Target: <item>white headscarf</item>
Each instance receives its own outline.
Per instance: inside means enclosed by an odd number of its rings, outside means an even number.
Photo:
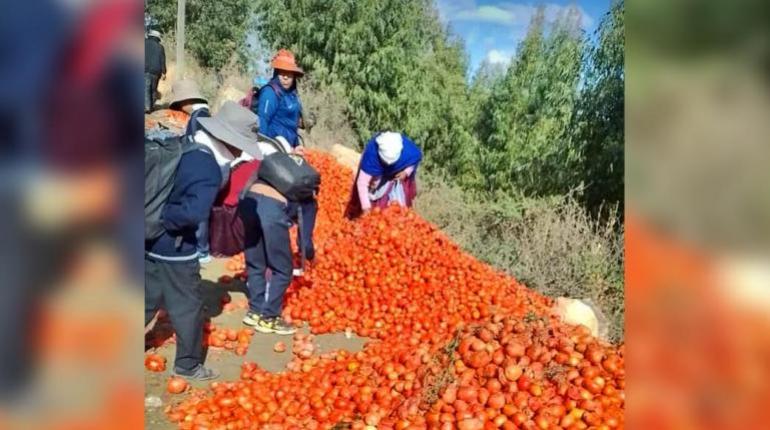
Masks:
[[[400,157],[403,147],[403,141],[400,133],[392,132],[383,132],[375,140],[378,146],[378,152],[379,156],[386,164],[391,165],[395,163]]]

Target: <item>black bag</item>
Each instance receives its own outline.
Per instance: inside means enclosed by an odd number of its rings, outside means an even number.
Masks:
[[[294,154],[288,154],[280,143],[268,139],[279,151],[269,155],[263,159],[258,170],[258,178],[274,188],[290,201],[303,201],[313,198],[319,188],[321,179],[319,172],[315,169],[301,156]]]
[[[211,154],[211,150],[206,146],[196,143],[163,129],[155,129],[148,132],[145,137],[145,240],[152,240],[162,235],[165,230],[163,226],[161,217],[163,208],[172,190],[177,169],[183,153],[199,149]]]

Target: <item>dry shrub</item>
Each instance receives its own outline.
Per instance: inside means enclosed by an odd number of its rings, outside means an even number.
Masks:
[[[176,65],[175,48],[175,39],[171,35],[161,41],[166,50],[167,70],[166,80],[159,83],[159,90],[161,94],[160,104],[165,106],[170,102],[171,92],[171,87],[174,81],[184,78],[194,80],[212,108],[217,109],[226,100],[237,101],[246,94],[251,85],[251,79],[240,68],[234,53],[227,66],[218,72],[200,66],[192,55],[187,51],[185,58],[185,69],[183,75],[179,76]]]
[[[624,304],[622,227],[617,219],[610,214],[605,221],[594,220],[572,196],[544,198],[529,198],[522,196],[499,196],[491,198],[470,193],[429,174],[421,175],[420,191],[416,204],[416,210],[448,234],[467,251],[478,258],[514,276],[529,287],[552,297],[562,296],[587,300],[597,305],[609,322],[608,330],[610,339],[617,342],[623,339]]]
[[[321,85],[309,79],[300,81],[299,93],[306,115],[314,117],[315,123],[310,131],[304,135],[306,145],[323,150],[329,151],[334,143],[355,149],[360,150],[357,137],[350,124],[347,112],[347,102],[341,90],[337,88]]]

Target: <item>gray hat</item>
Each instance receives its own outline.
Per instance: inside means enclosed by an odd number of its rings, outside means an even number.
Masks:
[[[199,117],[198,121],[203,128],[210,134],[217,139],[222,141],[227,144],[242,150],[256,159],[262,159],[263,157],[257,143],[257,116],[249,110],[232,101],[226,101],[213,117]]]
[[[149,30],[148,35],[148,37],[156,37],[159,39],[161,38],[161,34],[159,31],[155,30]]]
[[[203,103],[207,103],[206,98],[202,95],[196,82],[189,79],[183,79],[174,82],[172,86],[172,94],[171,101],[169,105],[169,109],[177,109],[179,103],[186,101],[197,101]]]

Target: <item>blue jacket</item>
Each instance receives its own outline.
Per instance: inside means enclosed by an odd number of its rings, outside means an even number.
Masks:
[[[276,74],[272,80],[260,90],[257,114],[259,118],[259,132],[271,138],[282,136],[295,148],[298,144],[298,128],[301,111],[301,103],[296,88],[296,81],[290,90],[284,90],[280,85]]]
[[[201,150],[194,150],[183,154],[178,166],[172,190],[162,212],[162,219],[166,232],[161,236],[153,241],[145,242],[145,250],[151,257],[161,260],[175,262],[187,262],[197,259],[197,245],[196,232],[199,223],[208,217],[219,189],[222,177],[220,168],[211,154]]]

